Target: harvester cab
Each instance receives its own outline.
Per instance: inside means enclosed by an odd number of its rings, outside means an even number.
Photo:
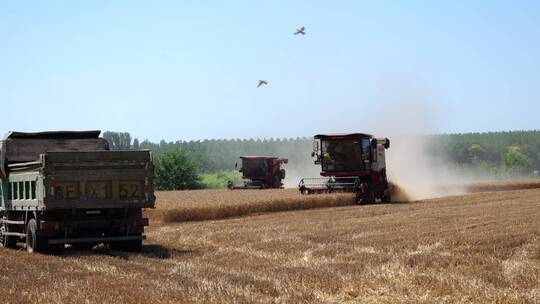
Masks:
[[[242,173],[242,177],[245,181],[243,185],[234,185],[231,181],[227,186],[231,189],[252,189],[283,188],[283,180],[285,177],[286,172],[281,166],[288,163],[288,159],[268,156],[241,156],[241,168],[238,170]],[[234,166],[238,169],[238,163]]]
[[[321,177],[315,178],[303,178],[299,184],[299,191],[304,194],[342,192],[356,192],[358,203],[369,203],[374,202],[378,199],[384,202],[390,201],[390,195],[386,172],[385,150],[389,148],[390,142],[388,138],[375,138],[371,135],[360,133],[342,134],[316,135],[314,138],[312,155],[315,159],[315,164],[321,166]]]

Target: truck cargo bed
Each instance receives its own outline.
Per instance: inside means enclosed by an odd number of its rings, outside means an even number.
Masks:
[[[107,208],[131,207],[150,208],[154,207],[155,198],[152,188],[153,171],[150,151],[91,151],[89,152],[49,152],[43,155],[45,195],[44,204],[45,209],[82,208]]]

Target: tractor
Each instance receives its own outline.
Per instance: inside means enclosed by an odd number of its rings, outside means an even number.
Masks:
[[[373,203],[379,200],[383,202],[390,202],[390,192],[386,173],[385,150],[389,148],[390,142],[388,138],[375,138],[371,135],[362,133],[353,133],[351,134],[321,134],[314,137],[312,157],[315,157],[315,165],[321,165],[321,177],[315,178],[302,178],[299,184],[299,189],[302,194],[345,192],[356,192],[356,202],[360,204]]]
[[[232,190],[239,189],[270,189],[283,188],[282,180],[285,178],[285,170],[281,166],[288,163],[288,159],[269,156],[241,156],[242,167],[238,170],[242,173],[242,179],[246,180],[243,185],[235,185],[230,180],[227,187]],[[238,169],[238,163],[236,163],[234,167]]]

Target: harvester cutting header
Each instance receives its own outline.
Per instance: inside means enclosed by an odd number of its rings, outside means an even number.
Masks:
[[[242,178],[247,181],[242,185],[234,185],[231,181],[227,186],[231,189],[252,189],[283,188],[282,180],[285,178],[285,170],[281,166],[288,163],[288,159],[269,156],[241,156],[242,166],[239,170],[242,174]],[[234,166],[238,169],[238,163]]]
[[[386,138],[375,138],[371,135],[362,133],[354,133],[350,134],[333,134],[325,135],[321,134],[314,137],[312,157],[315,157],[315,165],[321,165],[321,178],[303,178],[299,184],[299,190],[304,194],[341,192],[356,192],[358,203],[371,203],[379,199],[384,202],[390,202],[389,186],[386,174],[385,149],[389,149],[390,141]]]

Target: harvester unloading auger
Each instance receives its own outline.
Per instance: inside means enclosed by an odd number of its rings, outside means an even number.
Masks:
[[[269,156],[241,156],[242,166],[239,170],[242,174],[242,178],[246,181],[241,185],[235,185],[231,182],[228,183],[228,188],[232,190],[239,189],[270,189],[283,188],[283,183],[282,181],[285,177],[285,169],[281,168],[282,165],[288,163],[288,159]],[[237,163],[235,167],[239,167]]]
[[[338,192],[356,192],[356,200],[358,204],[371,203],[378,201],[391,202],[388,179],[386,175],[385,150],[389,148],[390,142],[388,138],[380,139],[368,134],[358,133],[351,134],[340,134],[318,135],[314,137],[312,157],[316,157],[314,164],[321,165],[321,177],[315,178],[303,178],[299,184],[299,189],[302,194],[331,193]]]

